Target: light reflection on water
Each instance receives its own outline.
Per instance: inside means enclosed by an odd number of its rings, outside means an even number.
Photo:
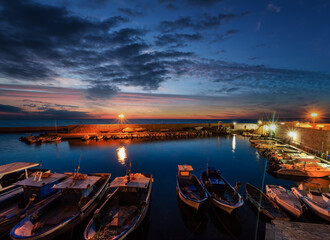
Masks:
[[[236,135],[234,134],[232,138],[232,152],[235,153],[236,145]]]
[[[196,176],[200,177],[205,168],[207,160],[209,165],[220,169],[224,177],[233,185],[239,180],[244,184],[248,182],[260,188],[264,178],[264,183],[280,185],[288,189],[298,185],[300,181],[289,179],[281,179],[264,172],[267,160],[250,145],[248,139],[238,135],[225,137],[198,138],[186,139],[151,140],[143,141],[139,139],[111,140],[83,142],[79,140],[66,141],[56,144],[28,145],[17,140],[22,134],[0,134],[0,164],[4,164],[17,161],[24,161],[39,162],[43,159],[43,167],[58,173],[72,171],[77,168],[77,162],[82,151],[82,155],[80,173],[101,172],[112,172],[112,178],[126,174],[126,162],[132,162],[132,172],[152,173],[154,177],[152,203],[149,216],[144,227],[139,232],[132,235],[130,239],[208,239],[251,239],[255,233],[258,213],[246,203],[232,217],[212,209],[206,209],[197,216],[183,205],[178,203],[176,192],[176,184],[177,164],[192,164]],[[264,239],[266,220],[260,216],[257,235],[257,239]],[[83,225],[74,239],[79,239],[84,227]],[[244,186],[237,191],[245,198]],[[308,216],[308,220],[316,222],[320,221],[313,216]],[[330,180],[323,179],[320,183],[329,186]],[[61,240],[70,236],[66,235]]]
[[[117,150],[118,162],[122,164],[123,165],[125,165],[125,159],[127,158],[126,151],[125,147],[124,146],[117,148]]]

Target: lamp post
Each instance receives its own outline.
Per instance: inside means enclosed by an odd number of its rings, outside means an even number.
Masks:
[[[311,113],[311,115],[313,122],[313,128],[317,127],[316,126],[315,122],[316,118],[318,115],[318,114],[314,112],[315,113]]]
[[[119,114],[118,116],[120,120],[120,129],[122,126],[123,121],[124,117],[124,114],[120,113],[122,114]]]

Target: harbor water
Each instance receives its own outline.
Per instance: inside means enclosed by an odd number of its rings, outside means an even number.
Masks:
[[[111,172],[113,178],[126,174],[126,166],[130,161],[132,172],[152,173],[154,178],[152,201],[150,211],[142,225],[129,239],[264,239],[266,219],[258,213],[252,206],[245,202],[243,206],[231,215],[225,213],[206,205],[198,214],[178,200],[176,193],[177,164],[190,164],[194,169],[194,173],[199,177],[205,169],[207,164],[218,168],[226,179],[234,186],[238,180],[244,185],[238,191],[245,198],[244,184],[248,182],[261,189],[266,184],[275,184],[280,185],[288,189],[299,184],[300,180],[284,179],[276,178],[266,172],[267,160],[249,143],[248,138],[238,136],[174,139],[140,140],[142,139],[101,141],[91,140],[85,142],[78,140],[63,141],[59,143],[44,144],[38,145],[33,144],[29,145],[19,141],[20,134],[0,134],[0,164],[23,161],[28,162],[42,162],[42,167],[59,173],[76,171],[81,155],[80,173]],[[83,230],[88,222],[84,222],[72,232],[60,237],[59,239],[81,239]],[[323,221],[311,213],[307,211],[302,220],[310,222],[323,223]],[[330,181],[322,178],[324,185],[329,185]]]

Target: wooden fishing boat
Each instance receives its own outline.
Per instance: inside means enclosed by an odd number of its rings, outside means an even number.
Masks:
[[[99,200],[106,194],[111,174],[107,173],[83,174],[77,172],[73,173],[65,173],[71,177],[55,185],[52,189],[60,190],[60,194],[42,206],[32,214],[29,215],[20,222],[11,230],[10,235],[12,239],[27,239],[31,240],[42,239],[51,239],[71,229],[86,218],[96,207]]]
[[[294,216],[298,218],[303,214],[303,210],[301,205],[299,201],[292,192],[286,189],[281,186],[271,185],[266,185],[266,194],[274,201],[285,210]]]
[[[289,220],[288,216],[278,207],[276,203],[272,200],[265,194],[257,188],[252,185],[248,183],[247,182],[245,186],[246,194],[246,198],[256,207],[258,211],[263,213],[265,215],[271,219],[275,220]]]
[[[177,191],[180,199],[186,204],[197,210],[201,207],[201,206],[207,199],[207,195],[201,183],[195,175],[189,173],[194,170],[193,169],[191,165],[178,165],[177,187]]]
[[[291,190],[295,196],[301,200],[309,209],[322,218],[328,221],[330,221],[330,200],[328,196],[318,190],[312,190],[310,189],[310,185],[314,183],[309,183],[309,187],[307,190],[307,187],[302,184],[301,184],[297,187],[295,187],[291,188]]]
[[[236,209],[242,206],[244,202],[242,198],[238,192],[237,193],[238,187],[242,184],[239,182],[237,182],[235,188],[233,187],[221,176],[220,171],[216,171],[216,169],[212,167],[207,167],[206,171],[202,173],[202,184],[205,189],[208,196],[212,204],[230,214]]]
[[[48,173],[38,172],[40,173],[13,184],[20,187],[11,190],[0,196],[0,232],[2,233],[7,232],[16,224],[21,220],[24,215],[31,213],[39,207],[48,202],[57,191],[51,187],[55,184],[58,183],[67,177],[65,174]]]
[[[0,166],[0,195],[4,194],[6,192],[15,188],[22,188],[22,186],[18,186],[13,184],[17,182],[26,179],[39,173],[40,172],[50,172],[49,169],[42,169],[42,163],[38,169],[39,163],[19,162],[15,162],[13,163],[6,164]]]
[[[87,226],[84,232],[84,239],[113,239],[111,240],[123,239],[136,229],[141,224],[147,213],[150,205],[152,190],[152,175],[148,174],[134,173],[136,174],[131,173],[122,177],[118,177],[111,183],[110,187],[116,189],[110,194],[109,194],[106,200],[100,208],[96,210],[93,217]]]

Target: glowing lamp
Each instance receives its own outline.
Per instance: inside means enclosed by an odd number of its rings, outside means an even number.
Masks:
[[[274,124],[272,124],[269,126],[270,130],[275,131],[276,129],[276,125]]]
[[[293,131],[290,131],[288,134],[288,136],[292,138],[294,141],[296,139],[297,133]]]
[[[316,117],[319,115],[316,113],[311,113],[311,117],[315,118]]]
[[[262,121],[260,120],[259,119],[258,124],[262,124]]]
[[[269,130],[269,126],[265,126],[265,128],[264,126],[265,130],[269,131],[267,130]]]
[[[120,114],[117,116],[121,119],[125,118],[124,117],[124,114]]]

